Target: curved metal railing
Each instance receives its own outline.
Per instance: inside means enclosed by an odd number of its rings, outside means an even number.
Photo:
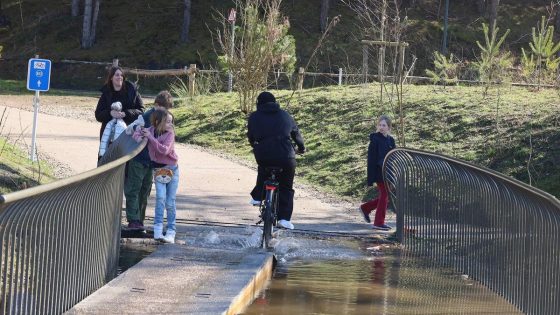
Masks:
[[[551,195],[496,172],[455,159],[422,151],[406,149],[395,149],[387,155],[384,165],[385,180],[389,183],[391,200],[397,212],[397,237],[412,253],[428,257],[439,264],[452,267],[485,285],[502,296],[522,311],[529,314],[560,314],[560,202]]]
[[[1,247],[0,314],[59,314],[70,308],[116,276],[119,255],[120,224],[125,168],[125,163],[141,151],[146,142],[138,144],[129,136],[123,135],[113,143],[97,168],[74,176],[51,183],[0,196],[0,241]]]

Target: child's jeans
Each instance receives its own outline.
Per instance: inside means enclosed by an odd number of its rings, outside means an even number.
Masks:
[[[173,176],[170,182],[166,184],[155,181],[156,195],[155,215],[154,224],[163,224],[164,212],[165,208],[167,212],[167,231],[175,231],[176,217],[176,194],[179,182],[179,171],[178,166],[164,166],[173,171]]]
[[[375,214],[374,225],[380,226],[384,225],[385,221],[386,211],[388,203],[388,193],[387,189],[386,184],[382,182],[378,182],[377,186],[379,193],[378,198],[369,201],[361,205],[361,209],[363,210],[365,214],[369,215],[373,210],[377,209]]]

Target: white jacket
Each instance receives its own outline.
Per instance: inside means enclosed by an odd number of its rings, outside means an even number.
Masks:
[[[119,137],[119,136],[127,127],[126,123],[121,119],[113,119],[108,122],[103,132],[101,139],[99,150],[99,156],[103,156],[105,153],[108,147],[113,141]]]

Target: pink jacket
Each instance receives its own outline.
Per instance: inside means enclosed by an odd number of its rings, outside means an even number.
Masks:
[[[149,132],[148,140],[148,144],[147,144],[149,155],[152,161],[158,163],[173,166],[177,165],[178,157],[174,149],[175,136],[174,131],[168,131],[156,138],[154,135],[154,126],[148,128]],[[141,131],[142,128],[136,128],[136,131],[134,132],[133,137],[137,142],[141,141],[143,137]]]

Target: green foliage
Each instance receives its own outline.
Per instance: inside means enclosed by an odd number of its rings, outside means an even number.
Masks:
[[[494,83],[501,83],[508,79],[507,69],[511,67],[512,63],[509,52],[502,52],[501,47],[510,31],[509,28],[499,39],[498,36],[499,28],[495,25],[498,23],[493,23],[493,28],[490,33],[488,25],[484,23],[482,24],[485,41],[483,46],[479,41],[476,42],[480,50],[480,55],[479,59],[475,64],[477,67],[481,81],[485,82],[485,96],[490,85]]]
[[[442,54],[437,51],[435,51],[433,55],[434,59],[434,71],[427,69],[426,74],[431,78],[434,84],[441,83],[445,85],[451,84],[455,84],[458,79],[458,73],[460,65],[452,53],[450,54],[449,58]]]
[[[532,27],[532,42],[528,43],[531,49],[531,54],[528,56],[522,47],[522,59],[523,75],[529,79],[536,75],[537,77],[537,84],[540,86],[542,80],[547,81],[554,81],[556,72],[560,63],[560,57],[556,57],[556,53],[560,50],[560,42],[555,44],[554,43],[554,26],[546,26],[546,20],[544,16],[542,16],[540,25],[536,28]]]

